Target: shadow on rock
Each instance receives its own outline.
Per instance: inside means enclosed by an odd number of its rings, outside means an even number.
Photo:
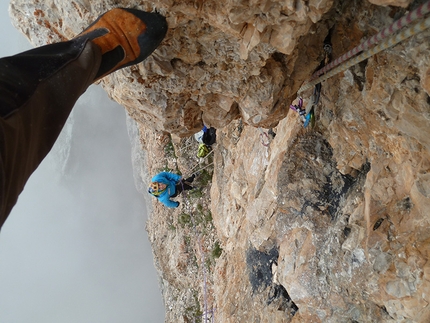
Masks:
[[[246,254],[246,260],[249,279],[252,287],[252,291],[253,295],[264,292],[268,287],[269,289],[268,298],[265,304],[275,306],[280,311],[284,311],[290,317],[294,316],[299,309],[291,299],[286,289],[281,285],[275,281],[273,273],[272,267],[277,265],[279,255],[278,248],[274,247],[266,253],[257,250],[252,247],[249,247]]]
[[[327,215],[330,220],[335,220],[341,207],[342,202],[352,186],[355,182],[355,179],[349,175],[344,175],[337,170],[331,147],[321,134],[315,132],[313,133],[307,133],[297,139],[293,143],[283,164],[278,179],[278,185],[280,193],[278,197],[279,205],[285,205],[286,211],[292,215],[301,217]]]

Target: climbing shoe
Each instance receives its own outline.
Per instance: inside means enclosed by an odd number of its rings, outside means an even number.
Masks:
[[[115,8],[102,15],[93,23],[75,38],[76,42],[89,40],[96,44],[101,50],[102,58],[101,65],[95,79],[95,81],[119,69],[139,63],[149,56],[158,46],[164,38],[167,31],[167,23],[165,18],[157,13],[151,13],[133,9],[119,8]]]

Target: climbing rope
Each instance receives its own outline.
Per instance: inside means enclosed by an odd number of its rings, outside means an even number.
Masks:
[[[215,310],[213,307],[211,311],[208,311],[207,282],[207,275],[205,265],[206,262],[201,240],[202,240],[201,236],[198,232],[193,213],[191,209],[188,209],[191,219],[195,236],[197,240],[198,247],[201,257],[201,267],[203,271],[203,289],[204,307],[204,311],[202,315],[204,318],[204,322],[208,322],[208,314],[211,313],[212,317],[211,321],[214,322],[214,314]],[[213,164],[213,162],[197,170],[194,169],[201,164],[199,163],[192,167],[190,171],[194,174],[200,172]],[[182,192],[184,200],[188,201],[185,188],[184,190],[184,184],[181,180]],[[215,150],[211,150],[204,158],[206,158]],[[187,203],[187,206],[190,207],[190,203]],[[196,318],[193,318],[194,323]]]
[[[193,137],[190,137],[186,139],[184,145],[178,150],[182,152],[183,151],[187,149],[193,145],[194,141]]]
[[[421,18],[430,11],[430,1],[428,1],[406,15],[381,31],[366,41],[362,42],[361,44],[330,63],[319,70],[312,75],[311,80],[312,80],[330,70],[346,60],[347,60],[354,56],[360,52],[367,49],[372,45],[384,39],[388,36],[396,32],[405,26]]]
[[[352,66],[357,64],[374,55],[388,48],[392,47],[400,42],[409,38],[425,30],[430,27],[430,17],[427,18],[405,29],[399,33],[388,38],[380,44],[347,61],[320,77],[314,80],[309,82],[301,87],[298,92],[299,94],[309,89],[319,83],[322,82],[335,75],[346,70]]]
[[[202,316],[204,316],[205,321],[203,322],[207,322],[208,311],[207,292],[207,275],[205,265],[205,256],[202,245],[201,241],[201,237],[197,229],[197,225],[196,225],[192,210],[190,208],[189,210],[191,219],[193,226],[194,233],[197,240],[198,247],[201,257],[201,267],[203,271],[203,289],[204,307],[204,311]],[[182,193],[185,201],[187,198],[186,192],[184,188],[184,184],[181,180],[182,189]],[[214,311],[214,309],[212,309],[212,314]],[[214,314],[212,317],[212,322],[213,320]]]
[[[270,139],[268,135],[262,128],[258,127],[258,129],[260,132],[260,139],[263,146],[268,147],[270,143]]]
[[[194,173],[198,172],[208,167],[213,164],[213,162],[207,165],[200,169],[196,170],[194,170],[196,167],[200,165],[200,162],[196,164],[188,171],[191,173],[190,176]],[[206,158],[212,153],[213,153],[214,150],[212,149],[207,155],[201,158],[202,160]]]

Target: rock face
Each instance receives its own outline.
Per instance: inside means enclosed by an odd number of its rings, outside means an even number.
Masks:
[[[312,1],[308,6],[304,2],[258,1],[252,3],[237,1],[145,1],[138,8],[146,10],[154,9],[167,16],[169,31],[165,40],[154,54],[142,64],[121,71],[104,79],[103,86],[113,99],[125,106],[133,119],[184,137],[200,130],[203,123],[219,128],[240,117],[247,123],[267,127],[274,125],[287,114],[288,106],[284,97],[293,97],[298,86],[317,63],[315,60],[321,52],[320,43],[327,33],[328,22],[316,23],[331,8],[333,1]],[[35,45],[39,45],[72,38],[105,11],[114,6],[130,7],[136,5],[127,1],[71,1],[65,4],[55,1],[31,2],[13,0],[10,13],[14,16],[16,27],[22,30]],[[296,63],[300,48],[318,47],[318,50],[307,50],[306,56]],[[284,64],[279,57],[287,53]],[[117,86],[126,83],[127,87]],[[297,41],[303,36],[301,44]]]
[[[13,0],[10,11],[16,25],[37,45],[73,37],[102,12],[114,6],[134,6],[147,10],[155,9],[167,16],[170,29],[160,48],[142,64],[116,72],[100,82],[113,99],[125,106],[131,116],[141,124],[141,138],[151,161],[165,158],[166,132],[173,133],[174,147],[179,148],[180,139],[200,130],[203,122],[218,128],[218,140],[213,152],[214,168],[211,189],[207,194],[214,226],[203,237],[203,248],[198,249],[198,239],[191,244],[181,227],[172,228],[172,223],[186,223],[187,218],[178,210],[170,212],[155,205],[148,227],[166,304],[166,322],[191,322],[190,303],[197,304],[194,313],[199,315],[205,302],[214,310],[214,322],[430,322],[430,134],[430,31],[425,31],[323,82],[321,98],[316,110],[316,127],[304,129],[296,114],[288,109],[301,85],[315,70],[324,58],[323,41],[332,43],[335,59],[424,1],[147,1],[137,5],[128,1],[96,2],[80,1],[60,2],[56,1],[32,2]],[[203,292],[201,267],[194,261],[213,247],[214,240],[219,242],[223,252],[207,273],[207,294]],[[183,170],[189,167],[177,149],[178,167]],[[265,130],[272,126],[276,137],[265,139]],[[149,163],[147,168],[153,173],[162,165]],[[304,93],[305,105],[311,94]]]

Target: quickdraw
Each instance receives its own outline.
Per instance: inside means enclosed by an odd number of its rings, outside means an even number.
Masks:
[[[291,109],[299,113],[299,115],[302,121],[305,122],[305,119],[306,111],[303,107],[303,101],[302,97],[299,97],[299,100],[297,105],[290,105],[290,109]]]
[[[306,108],[306,114],[305,118],[304,127],[307,127],[310,123],[313,128],[315,124],[315,118],[316,106],[318,105],[321,91],[321,83],[318,83],[314,88],[313,94],[312,95],[308,102],[308,104]]]
[[[317,83],[314,87],[314,90],[312,95],[308,101],[306,108],[303,108],[303,101],[302,97],[299,97],[298,105],[290,105],[291,109],[299,113],[300,116],[305,128],[310,124],[311,124],[312,129],[315,125],[315,115],[316,107],[319,102],[321,91],[321,83]],[[332,47],[330,44],[326,43],[323,48],[325,53],[325,57],[321,65],[322,66],[326,65],[329,62],[332,51]]]
[[[299,100],[297,105],[290,105],[290,108],[295,111],[298,112],[301,119],[305,128],[310,124],[312,128],[315,126],[315,113],[316,107],[319,101],[321,90],[321,85],[319,82],[315,87],[312,95],[308,102],[306,108],[303,108],[303,98],[299,96]]]
[[[268,147],[270,144],[270,139],[267,133],[265,132],[260,128],[257,129],[260,131],[260,139],[263,146]]]
[[[390,26],[380,32],[373,38],[335,60],[333,63],[328,65],[315,73],[313,78],[307,83],[303,85],[298,91],[299,95],[313,86],[326,80],[333,76],[338,74],[374,55],[395,45],[425,30],[430,28],[430,17],[423,18],[425,14],[430,11],[430,1],[428,1],[406,16],[395,22]],[[383,41],[371,48],[367,48],[371,45],[375,44],[382,39]],[[406,29],[400,29],[405,25]],[[390,36],[384,39],[388,33]],[[412,24],[415,20],[419,20],[413,24]],[[362,50],[363,50],[359,55],[358,52]]]

